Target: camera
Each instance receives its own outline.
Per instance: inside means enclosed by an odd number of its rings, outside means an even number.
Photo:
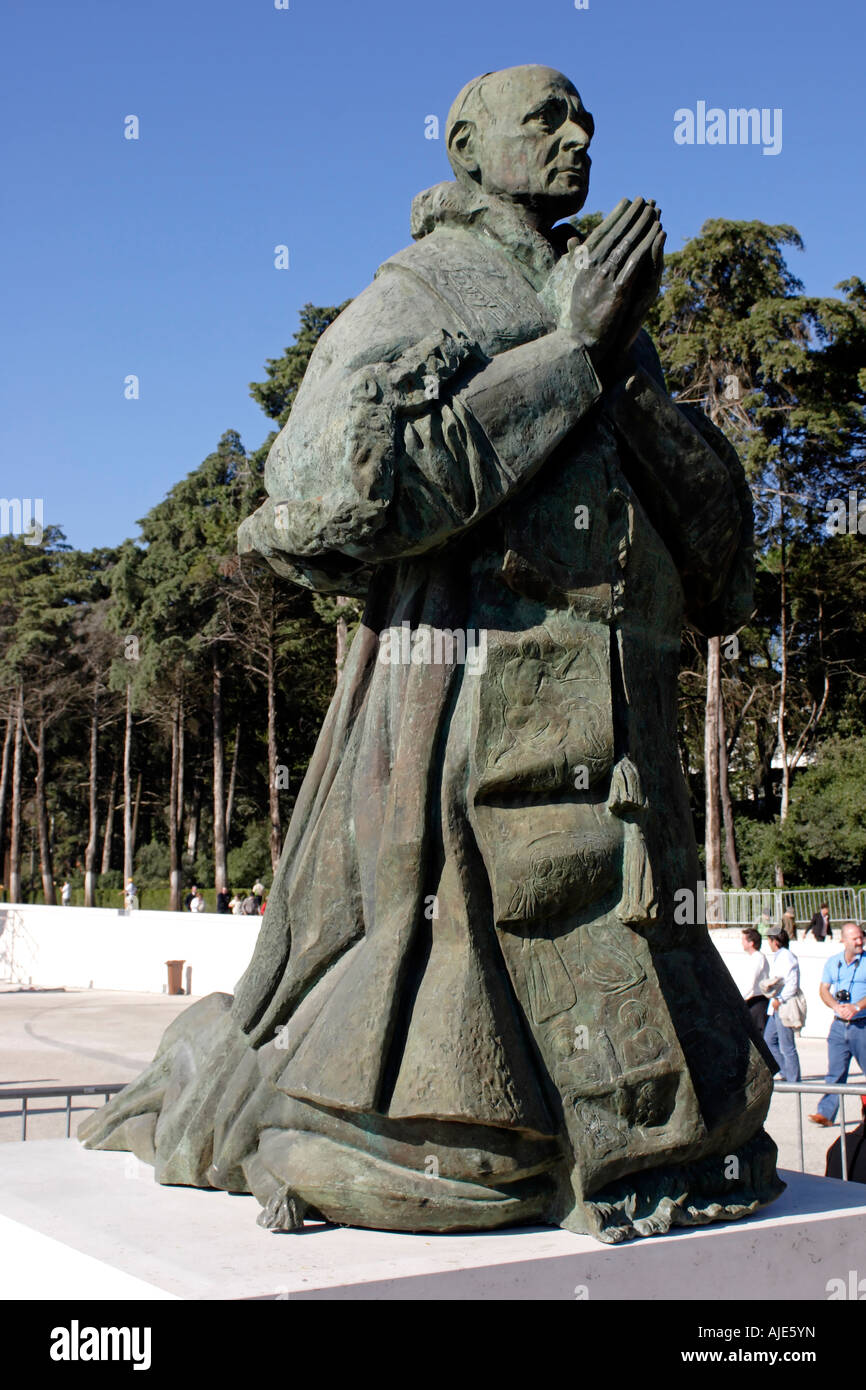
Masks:
[[[846,990],[838,990],[835,996],[836,1002],[841,1003],[850,1003],[850,993]]]

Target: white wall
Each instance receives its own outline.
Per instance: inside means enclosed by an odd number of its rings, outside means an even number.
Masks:
[[[800,982],[807,999],[807,1016],[802,1035],[807,1038],[826,1038],[833,1018],[831,1011],[821,1000],[818,992],[825,961],[842,949],[838,927],[834,927],[834,939],[820,943],[811,936],[801,937],[791,943],[791,948],[798,959],[800,967]],[[739,989],[745,983],[748,973],[748,958],[742,948],[741,928],[710,931],[710,935]],[[770,963],[770,973],[773,974],[772,953],[769,947],[764,948]]]
[[[231,993],[249,963],[262,921],[261,917],[124,910],[0,904],[0,980],[43,987],[61,986],[161,993],[167,982],[166,960],[183,959],[192,969],[192,995],[200,996],[216,991]],[[792,945],[800,962],[801,982],[809,1004],[804,1037],[826,1038],[833,1015],[820,1000],[818,987],[826,958],[842,949],[837,937],[828,944],[801,938]],[[748,961],[742,949],[740,928],[711,931],[711,937],[739,988]]]
[[[59,986],[161,993],[167,983],[166,960],[184,959],[183,984],[186,988],[186,965],[192,966],[192,994],[198,996],[217,991],[231,993],[249,963],[262,921],[262,917],[147,911],[0,904],[0,981],[51,988]]]

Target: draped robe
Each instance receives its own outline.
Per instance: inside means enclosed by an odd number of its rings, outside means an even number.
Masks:
[[[157,1180],[254,1192],[263,1207],[262,1224],[290,1230],[310,1211],[347,1224],[414,1230],[478,1229],[527,1220],[557,1223],[611,1241],[747,1213],[779,1194],[774,1146],[762,1129],[772,1087],[765,1049],[703,924],[676,906],[698,890],[699,864],[677,744],[677,679],[683,622],[711,635],[729,632],[751,612],[752,521],[749,491],[734,450],[702,415],[669,400],[651,341],[641,334],[620,377],[604,388],[579,344],[565,375],[539,350],[556,325],[552,275],[565,237],[538,235],[503,201],[445,183],[415,199],[412,245],[391,258],[321,338],[266,468],[267,502],[241,527],[240,550],[259,553],[286,579],[326,592],[364,594],[367,605],[298,797],[252,962],[234,992],[201,1000],[172,1023],[150,1068],[79,1131],[91,1147],[129,1148],[155,1164]],[[507,449],[498,431],[514,391],[533,397]]]

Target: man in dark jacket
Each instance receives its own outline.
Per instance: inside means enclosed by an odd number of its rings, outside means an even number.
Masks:
[[[811,919],[807,932],[811,932],[817,941],[821,941],[832,938],[832,931],[828,903],[822,903],[819,909]]]

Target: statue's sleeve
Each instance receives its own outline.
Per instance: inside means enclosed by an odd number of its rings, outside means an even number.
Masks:
[[[269,498],[240,528],[239,549],[263,555],[277,572],[319,590],[362,593],[374,566],[436,548],[478,522],[523,486],[602,393],[598,379],[582,347],[555,332],[488,358],[433,296],[408,284],[408,277],[389,276],[383,291],[378,280],[329,329],[318,344],[288,420],[271,449],[264,475]]]
[[[753,612],[754,551],[754,522],[751,492],[737,453],[724,434],[701,411],[688,405],[679,406],[668,396],[655,350],[646,334],[641,334],[632,356],[632,374],[605,397],[605,411],[618,432],[622,460],[633,486],[680,571],[689,622],[707,636],[728,634],[747,621]]]

